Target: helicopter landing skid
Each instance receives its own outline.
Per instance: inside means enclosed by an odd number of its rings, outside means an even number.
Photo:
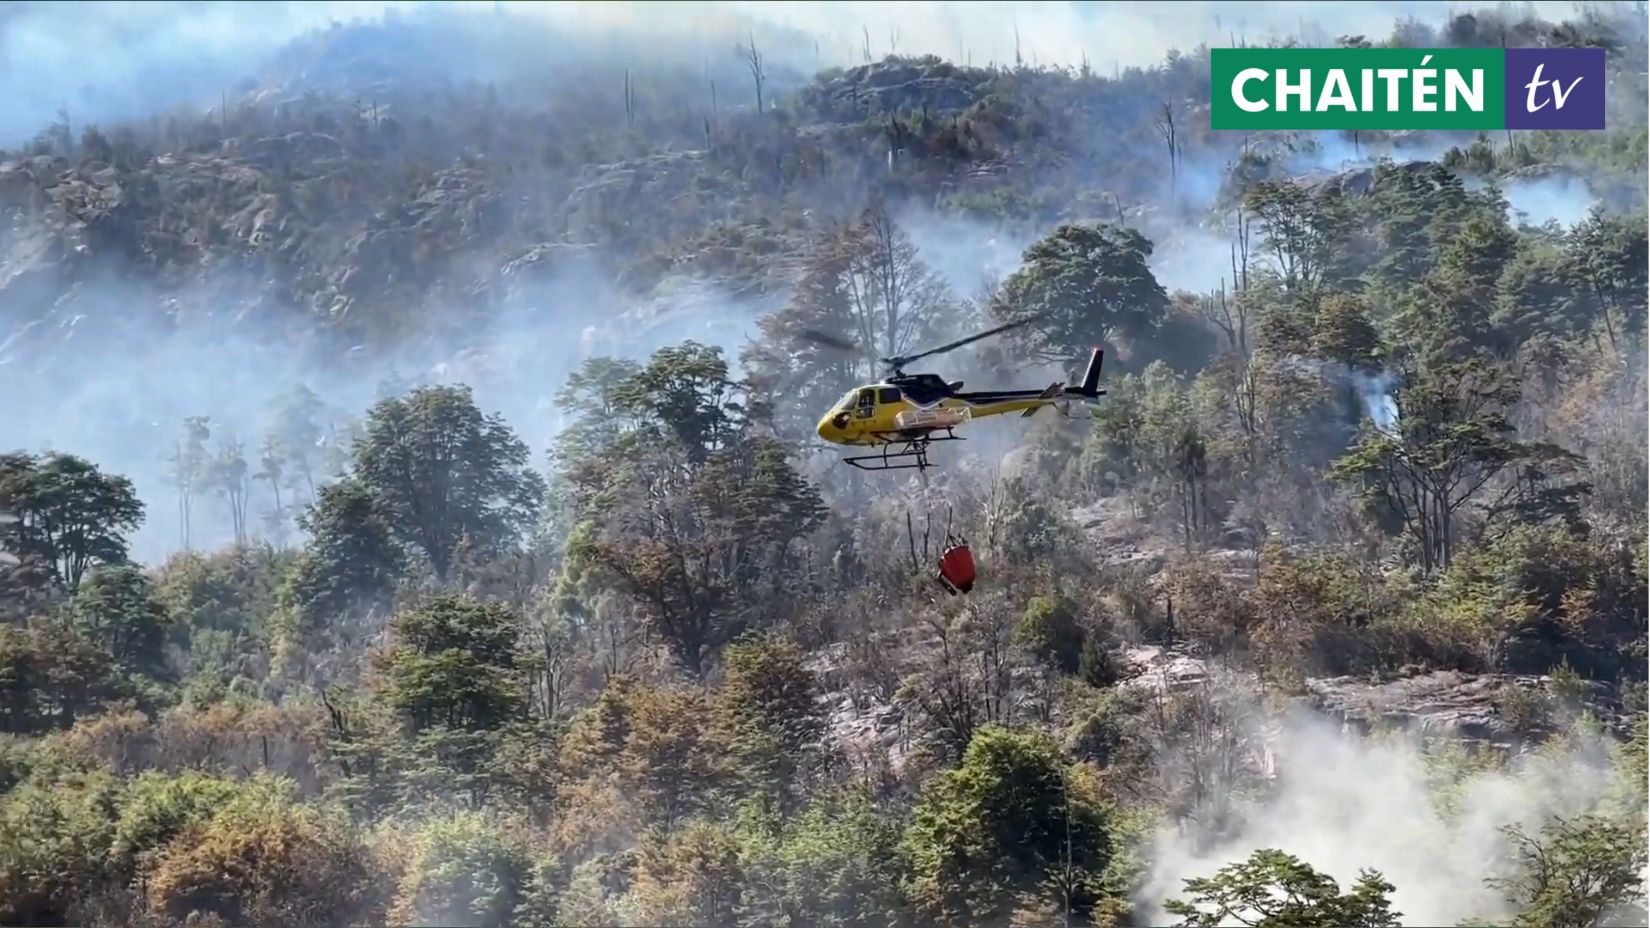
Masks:
[[[929,444],[936,441],[957,441],[965,440],[948,429],[943,436],[928,435],[912,439],[887,439],[883,445],[881,453],[847,458],[843,459],[845,463],[868,472],[904,469],[925,469],[933,465],[927,460],[927,449]]]

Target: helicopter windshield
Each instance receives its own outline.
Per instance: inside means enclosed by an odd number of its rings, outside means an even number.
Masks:
[[[860,390],[856,389],[847,393],[841,400],[835,409],[841,411],[851,411],[855,404],[859,391]]]

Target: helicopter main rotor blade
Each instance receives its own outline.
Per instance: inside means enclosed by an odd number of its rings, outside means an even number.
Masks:
[[[863,353],[863,349],[853,342],[839,336],[813,329],[802,329],[797,334],[800,339],[842,351],[856,353]]]
[[[915,354],[891,359],[884,359],[884,362],[895,368],[919,359],[948,352],[976,341],[1027,325],[1039,318],[1034,316],[1005,324],[938,347]]]

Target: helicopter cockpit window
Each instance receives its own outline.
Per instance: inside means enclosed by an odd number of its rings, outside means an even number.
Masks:
[[[849,391],[839,402],[836,408],[841,411],[848,411],[852,410],[856,402],[858,395],[858,391]]]
[[[874,415],[876,398],[874,389],[866,388],[859,392],[856,405],[856,416],[860,418],[869,418]]]
[[[879,390],[879,395],[878,399],[879,403],[886,404],[897,403],[900,399],[900,390],[896,387],[884,387]]]

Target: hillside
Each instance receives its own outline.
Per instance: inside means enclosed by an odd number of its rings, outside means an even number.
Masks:
[[[1644,919],[1647,584],[1646,272],[1647,54],[1643,8],[1621,3],[1552,23],[1509,10],[1454,13],[1339,42],[1400,47],[1606,46],[1609,129],[1574,133],[1216,133],[1208,129],[1209,49],[1168,49],[1152,68],[1013,66],[894,54],[813,70],[806,35],[762,31],[714,63],[615,27],[572,43],[522,13],[433,8],[314,31],[255,63],[211,105],[90,126],[70,112],[0,157],[0,864],[0,923],[35,925],[1150,925],[1258,925],[1631,924]],[[920,477],[852,472],[815,433],[820,415],[898,356],[1014,320],[1021,329],[915,365],[978,389],[1048,384],[1106,346],[1105,395],[1089,412],[974,422]],[[946,596],[932,567],[953,532],[970,540],[981,578],[968,596]],[[862,353],[823,347],[811,330],[863,342]]]

